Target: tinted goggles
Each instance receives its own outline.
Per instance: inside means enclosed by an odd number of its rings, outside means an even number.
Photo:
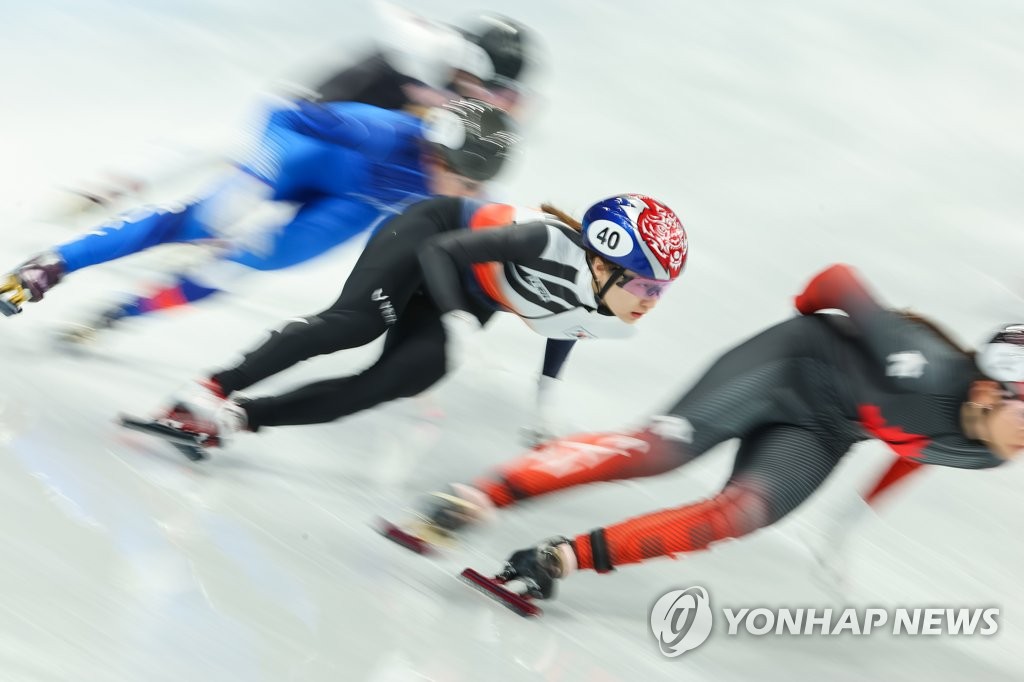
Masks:
[[[670,281],[650,279],[628,274],[623,274],[615,284],[640,299],[656,300],[661,298],[671,283]]]

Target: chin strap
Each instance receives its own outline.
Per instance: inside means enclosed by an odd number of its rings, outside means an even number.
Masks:
[[[603,300],[606,293],[622,276],[625,273],[626,269],[620,266],[615,266],[611,271],[610,275],[603,286],[595,292],[595,297],[599,305],[599,309],[609,310]],[[594,283],[596,288],[597,282],[597,276],[593,269],[592,259],[587,259],[588,265],[591,272]]]

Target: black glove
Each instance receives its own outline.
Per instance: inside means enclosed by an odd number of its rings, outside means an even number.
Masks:
[[[554,594],[556,580],[563,578],[576,569],[576,554],[570,542],[565,537],[553,537],[536,546],[514,552],[508,560],[500,577],[509,582],[517,581],[522,584],[526,595],[538,599],[550,599]]]

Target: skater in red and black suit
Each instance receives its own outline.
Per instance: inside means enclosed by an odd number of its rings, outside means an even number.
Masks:
[[[1009,327],[977,356],[960,349],[928,321],[882,307],[849,266],[835,265],[818,274],[794,301],[801,316],[776,325],[730,350],[663,416],[652,418],[645,429],[633,432],[586,435],[548,442],[483,479],[431,497],[424,514],[428,530],[451,532],[483,515],[487,507],[500,507],[576,485],[659,475],[694,460],[713,446],[735,437],[740,441],[732,474],[722,490],[708,499],[649,514],[567,538],[557,537],[511,555],[504,574],[518,579],[533,598],[551,597],[555,581],[581,568],[605,572],[627,564],[704,549],[715,542],[740,537],[779,520],[811,496],[855,443],[873,437],[885,441],[904,462],[972,469],[995,467],[1024,450],[1024,403],[1018,390],[1024,377],[1022,328]],[[848,315],[815,314],[826,309],[839,309]]]

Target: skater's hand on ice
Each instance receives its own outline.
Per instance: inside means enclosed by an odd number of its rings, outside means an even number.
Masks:
[[[519,433],[519,440],[522,445],[529,448],[534,448],[554,438],[555,434],[553,430],[547,424],[535,423],[520,428]]]
[[[520,439],[523,444],[529,447],[534,447],[555,437],[557,431],[555,406],[557,402],[556,393],[560,380],[542,374],[538,381],[536,396],[533,413],[529,422],[520,429]]]
[[[465,363],[470,351],[473,336],[481,329],[481,325],[475,316],[464,310],[454,310],[442,315],[441,319],[445,334],[445,354],[447,371],[452,372]]]

